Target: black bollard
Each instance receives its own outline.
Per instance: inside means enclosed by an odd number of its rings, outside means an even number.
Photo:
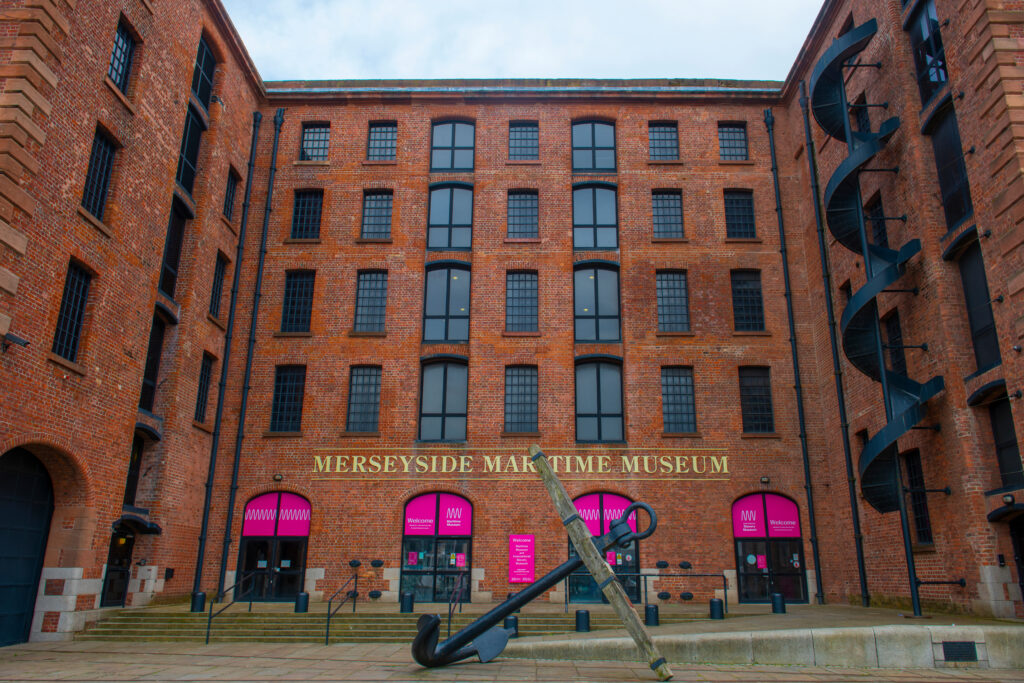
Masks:
[[[576,632],[590,632],[590,614],[588,610],[577,609],[575,613],[576,621]]]
[[[413,592],[405,592],[401,594],[400,601],[400,613],[412,613],[414,610],[414,604],[415,600]]]
[[[709,607],[709,618],[714,620],[717,619],[724,619],[724,602],[720,599],[714,598],[710,600]]]
[[[772,614],[785,614],[786,612],[785,598],[783,594],[779,593],[772,593],[771,596]]]
[[[658,605],[650,604],[645,606],[645,626],[658,626],[660,625]]]
[[[503,627],[508,631],[510,631],[510,638],[518,638],[519,633],[518,630],[518,617],[513,615],[505,616]]]
[[[309,594],[306,592],[299,592],[296,597],[294,613],[307,613],[309,605]]]
[[[191,604],[190,611],[193,613],[200,613],[205,611],[206,596],[205,592],[195,592],[191,594]]]

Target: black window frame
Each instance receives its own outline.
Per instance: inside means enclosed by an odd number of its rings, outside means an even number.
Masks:
[[[353,433],[378,433],[380,408],[382,367],[378,365],[353,365],[350,369],[350,377],[346,418],[346,432]]]
[[[168,323],[159,313],[155,312],[152,318],[151,332],[149,337],[138,406],[142,410],[152,414],[155,408],[156,394],[159,384],[159,372]]]
[[[901,454],[907,485],[909,500],[909,509],[913,524],[916,544],[921,545],[932,545],[934,540],[927,499],[927,494],[924,490],[926,486],[920,452],[917,448]]]
[[[81,205],[85,210],[102,223],[107,202],[117,153],[119,146],[111,136],[97,126],[89,159],[83,190]]]
[[[872,131],[869,107],[867,107],[866,94],[861,93],[850,107],[850,111],[853,121],[852,129],[857,132],[870,134]]]
[[[368,189],[363,192],[362,218],[360,234],[360,239],[379,240],[390,240],[392,227],[394,195],[391,189]]]
[[[654,239],[685,239],[682,191],[677,189],[654,189],[651,194],[652,216],[652,235]]]
[[[426,361],[421,364],[419,419],[417,433],[417,441],[432,442],[465,442],[468,429],[468,363],[462,360],[447,359]],[[427,382],[427,368],[442,366],[441,408],[440,412],[426,412],[424,401],[428,391]],[[454,367],[462,368],[464,381],[461,387],[455,387],[455,394],[461,388],[463,411],[449,410],[449,402],[455,397],[449,384],[449,372]],[[440,438],[430,438],[424,434],[424,418],[429,419],[440,418]],[[449,435],[447,430],[449,419],[461,419],[463,427],[461,434],[456,431]]]
[[[507,230],[506,237],[510,239],[535,239],[539,237],[539,192],[534,189],[509,189],[507,196]]]
[[[209,391],[214,364],[216,360],[209,352],[203,352],[197,384],[197,394],[196,405],[194,415],[194,421],[199,424],[205,424],[209,397]]]
[[[475,123],[463,120],[447,120],[434,122],[431,131],[430,172],[470,172],[474,170],[475,162]],[[459,125],[471,127],[473,139],[471,146],[457,144],[456,133]],[[446,126],[451,126],[450,145],[440,145],[436,143],[438,130]],[[469,166],[455,166],[455,160],[458,152],[470,151],[471,162]],[[449,166],[435,166],[435,155],[445,151],[449,153]]]
[[[299,161],[325,161],[329,160],[330,138],[330,123],[321,121],[308,121],[302,123],[299,156]]]
[[[371,161],[395,161],[397,154],[397,121],[370,121],[368,125],[366,160]]]
[[[192,217],[186,206],[176,198],[172,202],[172,208],[168,221],[168,226],[165,238],[165,244],[158,284],[158,290],[173,301],[175,295],[177,283],[181,274],[181,257],[188,224]]]
[[[423,343],[461,343],[468,342],[469,336],[470,319],[472,295],[472,281],[470,265],[459,262],[444,261],[427,264],[424,290],[423,325]],[[453,304],[452,300],[451,283],[456,273],[461,273],[469,280],[466,289],[465,314],[454,315],[451,311]],[[446,273],[444,293],[432,291],[430,273],[441,271]],[[428,323],[435,320],[443,320],[445,332],[443,337],[437,338],[427,336]],[[432,297],[438,297],[444,295],[444,314],[440,315],[429,313]],[[459,338],[452,336],[452,322],[463,320],[467,321],[465,338]]]
[[[237,188],[241,179],[239,175],[235,172],[233,168],[229,168],[225,187],[224,202],[222,214],[227,221],[232,222],[234,215],[234,205],[236,200]]]
[[[280,332],[287,334],[307,334],[311,332],[311,321],[315,291],[316,271],[311,269],[286,270],[283,290]]]
[[[575,265],[573,272],[574,336],[575,343],[620,343],[622,339],[620,267],[616,264],[601,262],[582,262]],[[604,311],[601,300],[602,296],[608,297],[608,293],[602,290],[600,273],[610,273],[614,274],[615,306],[614,315]],[[589,300],[581,296],[579,278],[588,273],[592,273],[593,287],[593,312],[582,309]],[[615,320],[616,333],[614,337],[605,337],[601,332],[601,320]],[[593,321],[594,336],[581,335],[581,321]]]
[[[742,427],[744,434],[775,434],[774,416],[771,387],[771,370],[769,366],[740,366],[738,370]]]
[[[474,212],[474,189],[472,185],[464,183],[440,183],[429,186],[428,197],[427,250],[438,251],[467,251],[472,249],[473,218]],[[456,192],[469,192],[469,222],[456,222]],[[442,223],[434,223],[435,203],[442,193],[447,193],[447,221]],[[468,230],[468,243],[463,245],[461,237]],[[443,244],[439,243],[435,236],[441,234],[446,238]]]
[[[121,93],[127,96],[134,56],[138,41],[136,35],[123,15],[119,19],[114,39],[107,75]]]
[[[674,121],[652,121],[648,123],[649,160],[654,161],[674,161],[679,160],[678,124]]]
[[[356,297],[353,326],[353,331],[359,333],[384,333],[386,329],[386,318],[388,283],[388,271],[383,269],[369,269],[358,271],[357,276]]]
[[[297,433],[301,431],[301,425],[304,397],[304,388],[307,371],[307,366],[298,364],[275,365],[275,371],[272,400],[269,431],[275,433]]]
[[[692,366],[673,365],[661,367],[661,377],[663,432],[667,434],[697,434],[695,395],[695,384]]]
[[[915,7],[912,15],[906,20],[905,29],[909,35],[915,67],[915,74],[922,105],[926,105],[934,96],[944,88],[949,78],[937,14],[933,0],[924,0]]]
[[[220,311],[223,295],[223,286],[227,268],[230,262],[227,256],[218,251],[216,257],[214,270],[211,282],[211,293],[208,313],[213,319],[220,319]]]
[[[970,186],[957,119],[953,105],[949,104],[932,116],[928,126],[927,134],[931,139],[941,200],[947,227],[947,234],[966,221],[973,215],[973,202],[970,190]]]
[[[885,248],[889,248],[889,243],[885,215],[880,193],[876,193],[868,202],[864,208],[864,216],[866,224],[866,228],[870,230],[871,243]]]
[[[686,270],[680,269],[659,269],[656,273],[656,308],[658,332],[691,332],[689,308],[688,303],[688,274]]]
[[[1001,352],[999,345],[998,333],[993,315],[983,255],[979,241],[975,239],[963,248],[958,255],[958,263],[973,350],[978,374],[1001,364]]]
[[[748,134],[746,122],[738,121],[719,121],[718,126],[719,156],[721,161],[750,161]]]
[[[993,400],[988,405],[988,411],[993,437],[993,445],[1002,484],[1005,488],[1019,488],[1024,487],[1024,466],[1022,462],[1019,443],[1014,424],[1012,412],[1008,396],[1004,393],[1000,398]]]
[[[538,430],[538,367],[534,365],[506,365],[505,370],[504,401],[504,433],[509,434],[536,434]]]
[[[615,127],[615,123],[597,120],[582,120],[572,122],[571,133],[572,173],[617,173],[617,141]],[[596,136],[597,126],[605,126],[611,129],[612,137],[612,146],[597,144]],[[606,152],[612,150],[612,166],[597,166],[597,157],[599,152]],[[577,166],[577,153],[582,154],[589,152],[590,160],[590,166]],[[589,127],[589,144],[577,144],[577,130],[581,131],[579,135],[583,136],[582,131]]]
[[[618,213],[618,188],[615,184],[603,183],[583,183],[572,186],[573,233],[573,250],[613,250],[619,248],[618,233],[619,228]],[[602,222],[598,215],[599,193],[610,192],[613,203],[614,219],[612,223]],[[609,228],[614,236],[614,244],[598,246],[600,236],[608,234]],[[587,202],[588,191],[592,222],[577,222],[586,217],[582,214]],[[589,234],[590,240],[582,240],[581,237]]]
[[[575,439],[577,443],[624,443],[626,439],[625,409],[622,379],[623,369],[621,360],[608,357],[591,359],[587,358],[578,359],[574,365],[575,375],[574,381],[575,397],[574,405],[575,415]],[[606,397],[602,389],[603,369],[614,369],[618,379],[618,412],[611,406],[606,406]],[[580,372],[581,368],[595,366],[597,386],[591,392],[587,386],[581,389]],[[581,420],[596,419],[596,439],[581,438]],[[593,396],[596,407],[595,412],[581,412],[581,396]],[[606,420],[611,421],[610,426],[614,425],[614,421],[618,419],[619,427],[618,433],[613,429],[606,430]],[[589,432],[582,436],[590,436]]]
[[[725,217],[727,239],[757,239],[756,216],[753,195],[753,190],[742,188],[730,188],[723,191],[723,202]]]
[[[506,272],[505,327],[505,332],[537,332],[539,327],[538,272],[534,270],[510,270]]]
[[[204,117],[190,104],[186,109],[186,117],[182,137],[175,179],[179,186],[191,197],[195,187],[195,183],[198,173],[198,160],[203,134],[207,128],[207,123]]]
[[[887,352],[890,370],[902,376],[908,376],[908,371],[899,313],[898,309],[894,309],[881,318],[880,323],[885,348]]]
[[[295,189],[290,236],[290,240],[319,240],[323,213],[324,189],[320,188]]]
[[[217,60],[205,36],[201,36],[197,50],[196,60],[194,66],[191,92],[204,109],[208,111],[213,94],[213,86]]]
[[[534,161],[539,160],[539,121],[509,121],[509,139],[508,152],[510,161]]]
[[[56,323],[51,351],[58,356],[72,363],[77,363],[88,302],[88,296],[93,277],[92,273],[80,263],[71,260],[68,265],[62,297]]]
[[[734,325],[734,330],[738,332],[762,332],[766,330],[765,315],[763,300],[763,287],[761,277],[761,271],[756,269],[735,269],[730,271],[730,277]]]

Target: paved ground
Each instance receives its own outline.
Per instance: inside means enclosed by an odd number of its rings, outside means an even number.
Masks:
[[[0,680],[149,681],[214,680],[222,681],[313,680],[368,681],[651,681],[657,680],[645,665],[616,662],[565,662],[499,659],[484,665],[476,661],[428,671],[412,662],[408,645],[246,645],[220,644],[208,646],[155,643],[125,643],[79,642],[75,643],[36,643],[0,648]],[[931,669],[897,670],[808,667],[675,665],[675,681],[764,682],[799,682],[916,683],[954,681],[1003,681],[1024,683],[1024,671],[972,669]]]

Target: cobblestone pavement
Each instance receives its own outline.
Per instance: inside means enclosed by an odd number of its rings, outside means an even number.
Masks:
[[[73,681],[169,681],[202,680],[230,681],[303,680],[378,681],[656,681],[654,674],[641,663],[548,661],[499,659],[484,665],[475,661],[437,669],[423,669],[411,661],[408,645],[365,645],[343,644],[328,646],[264,644],[217,644],[209,646],[151,643],[76,642],[72,643],[36,643],[0,648],[0,681],[58,680]],[[1024,683],[1024,671],[979,669],[916,669],[898,670],[810,667],[691,665],[674,664],[675,681],[764,682],[801,682],[916,683],[952,681],[1003,681]]]

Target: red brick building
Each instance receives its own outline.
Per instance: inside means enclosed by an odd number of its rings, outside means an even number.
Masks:
[[[496,601],[565,560],[571,548],[525,453],[532,442],[545,448],[594,533],[632,501],[647,501],[659,515],[655,536],[607,556],[636,600],[689,590],[701,601],[724,592],[715,580],[635,577],[672,572],[684,560],[698,573],[725,573],[730,600],[871,601],[1005,615],[1022,614],[1021,354],[1024,235],[1018,135],[1022,8],[935,0],[826,3],[785,82],[685,80],[262,81],[220,4],[8,0],[0,12],[0,369],[0,548],[0,642],[66,637],[109,607],[195,599],[236,583],[265,600],[331,596],[361,559],[359,592],[387,602],[410,590],[419,601],[444,601],[459,587],[471,601]],[[549,593],[549,600],[596,599],[593,582],[579,575]]]

